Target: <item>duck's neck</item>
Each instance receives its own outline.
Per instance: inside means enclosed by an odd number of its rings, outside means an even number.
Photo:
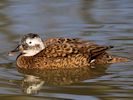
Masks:
[[[30,50],[25,53],[21,55],[25,56],[29,56],[27,57],[32,56],[33,56],[39,53],[41,50],[31,50],[33,51]]]

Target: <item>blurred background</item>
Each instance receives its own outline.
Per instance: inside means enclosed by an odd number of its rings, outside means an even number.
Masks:
[[[30,100],[28,99],[36,100],[40,100],[44,99],[51,100],[71,99],[82,100],[133,100],[133,61],[132,63],[133,55],[133,0],[0,0],[0,98],[8,100],[16,100],[20,99]],[[95,42],[99,44],[109,45],[113,45],[116,47],[108,52],[111,54],[128,58],[132,60],[129,62],[109,65],[108,69],[106,71],[107,74],[100,77],[95,78],[82,81],[77,84],[66,86],[58,86],[53,88],[52,86],[43,86],[42,92],[41,90],[39,94],[32,96],[24,95],[19,86],[18,83],[23,76],[17,71],[15,64],[15,57],[8,57],[7,53],[15,47],[20,39],[22,35],[30,32],[34,32],[38,34],[45,39],[52,37],[63,37],[80,38],[86,40],[90,40]],[[12,83],[10,80],[16,81]]]

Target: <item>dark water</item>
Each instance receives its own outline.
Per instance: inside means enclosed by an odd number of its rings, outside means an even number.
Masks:
[[[0,0],[0,55],[0,98],[7,100],[16,100],[20,99],[29,100],[60,100],[65,99],[88,100],[132,100],[133,98],[133,43],[133,0],[52,0],[4,0]],[[132,60],[130,62],[107,65],[105,69],[101,69],[97,71],[89,76],[86,71],[80,77],[75,72],[75,77],[60,80],[67,83],[71,83],[73,84],[62,85],[56,84],[59,80],[46,82],[48,84],[42,83],[41,84],[42,80],[38,81],[40,85],[44,84],[36,95],[28,95],[24,93],[26,84],[29,84],[23,82],[24,78],[22,74],[17,71],[15,64],[15,57],[8,57],[7,52],[13,49],[16,45],[20,37],[29,32],[35,32],[39,33],[42,37],[46,38],[53,37],[76,37],[81,38],[87,40],[91,40],[99,44],[113,45],[116,47],[108,52],[111,54],[128,58]],[[50,82],[55,82],[55,85],[49,85]]]

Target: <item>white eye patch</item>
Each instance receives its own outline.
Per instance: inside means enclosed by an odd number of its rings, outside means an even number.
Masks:
[[[41,38],[36,37],[34,38],[25,38],[27,39],[23,42],[26,43],[28,46],[29,47],[25,50],[23,50],[24,56],[32,56],[36,54],[45,48],[43,41],[42,42]]]
[[[30,39],[32,38],[28,38],[27,37],[26,42],[29,46],[35,46],[36,44],[40,44],[42,42],[40,38],[36,38]]]

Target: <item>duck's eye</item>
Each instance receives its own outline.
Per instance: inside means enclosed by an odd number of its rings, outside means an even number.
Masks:
[[[32,42],[29,42],[29,44],[32,44]]]

